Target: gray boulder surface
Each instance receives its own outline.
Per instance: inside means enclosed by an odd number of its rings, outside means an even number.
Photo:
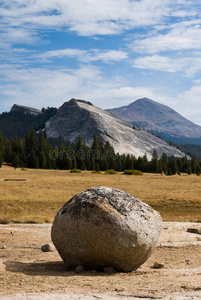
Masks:
[[[58,212],[53,223],[51,233],[52,240],[65,264],[67,269],[74,269],[78,266],[83,266],[84,268],[95,269],[111,267],[118,271],[129,272],[136,270],[149,258],[157,243],[161,229],[162,221],[160,214],[148,205],[142,202],[129,194],[117,189],[106,187],[92,187],[83,192],[77,194],[66,203]]]

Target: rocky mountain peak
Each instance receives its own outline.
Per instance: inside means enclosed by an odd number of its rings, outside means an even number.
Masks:
[[[19,111],[23,113],[27,113],[35,115],[38,115],[42,113],[41,110],[36,109],[31,107],[24,106],[16,104],[14,104],[11,109],[11,112],[15,111]]]
[[[78,103],[83,103],[93,106],[93,104],[91,102],[79,99],[72,98],[70,101],[66,102],[66,103],[70,102],[75,103],[73,102]]]
[[[160,157],[164,151],[169,156],[176,156],[181,157],[185,155],[177,149],[170,146],[162,140],[143,130],[137,129],[130,124],[93,105],[90,102],[82,100],[72,99],[69,101],[64,103],[59,109],[56,115],[49,119],[46,125],[45,130],[48,138],[57,138],[61,137],[66,141],[73,143],[77,141],[78,137],[81,136],[82,140],[86,142],[86,144],[91,145],[94,135],[100,136],[105,144],[106,140],[113,146],[116,153],[123,154],[132,154],[137,157],[142,156],[146,153],[149,160],[150,159],[155,149]]]
[[[179,143],[184,143],[201,144],[201,126],[197,125],[192,122],[188,120],[171,108],[148,98],[142,98],[135,101],[128,105],[112,109],[108,109],[107,111],[120,118],[134,125],[149,131],[153,133],[158,136],[160,136],[167,141],[171,141]]]

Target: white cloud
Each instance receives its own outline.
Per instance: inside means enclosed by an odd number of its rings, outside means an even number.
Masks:
[[[180,95],[180,99],[184,99],[187,100],[192,103],[196,104],[200,104],[201,102],[201,85],[194,85],[196,86],[191,86],[193,87],[189,90],[185,91]],[[201,104],[200,106],[200,112],[201,110]]]
[[[140,57],[134,60],[133,67],[135,68],[144,69],[148,69],[156,71],[161,71],[172,72],[181,71],[182,67],[181,64],[177,62],[176,60],[177,64],[175,64],[175,60],[164,56],[157,55],[153,55],[153,56]]]
[[[101,41],[90,43],[86,40],[86,47],[81,46],[87,50],[71,49],[77,47],[82,38],[76,40],[75,35],[90,36],[97,39],[96,35],[116,35],[125,32],[133,35],[133,42],[131,47],[135,53],[135,60],[131,62],[134,68],[159,71],[180,72],[186,76],[191,77],[201,69],[201,53],[194,51],[201,51],[201,32],[200,1],[178,0],[143,0],[139,1],[119,0],[34,0],[30,1],[24,0],[2,0],[0,4],[0,39],[1,59],[0,74],[2,82],[0,92],[1,100],[0,105],[5,108],[16,102],[22,104],[40,108],[44,106],[58,106],[73,97],[89,100],[99,106],[104,108],[124,105],[142,97],[148,97],[174,108],[188,116],[191,112],[191,99],[198,99],[200,91],[200,81],[194,81],[197,85],[177,97],[178,91],[170,91],[163,87],[157,89],[157,81],[153,84],[151,76],[148,86],[135,86],[135,70],[130,71],[127,65],[117,72],[122,74],[122,78],[111,75],[114,71],[104,65],[98,68],[89,64],[109,63],[128,60],[130,53],[124,49],[124,45],[115,50],[117,39],[113,43],[114,50],[110,50],[111,41],[103,36]],[[44,44],[49,42],[53,50],[57,47],[54,34],[59,32],[66,33],[67,40],[62,43],[68,49],[59,49],[38,54],[41,50],[40,43]],[[57,66],[57,58],[73,58],[86,65],[72,67],[72,60],[68,62],[71,68],[61,69]],[[24,45],[18,50],[13,47],[19,48],[21,44],[36,44],[38,48],[31,48],[30,53]],[[128,42],[128,35],[118,37],[120,45],[125,43],[124,37]],[[42,62],[48,63],[42,67],[37,66]],[[173,98],[164,95],[174,93]],[[69,44],[72,36],[75,43]],[[146,56],[137,56],[140,52]],[[197,102],[192,107],[200,106]],[[100,50],[98,46],[107,48]]]
[[[33,69],[31,68],[25,70],[13,67],[12,69],[8,67],[0,68],[0,76],[4,76],[4,82],[1,86],[0,93],[1,98],[5,99],[6,103],[2,102],[0,104],[0,111],[4,111],[8,106],[10,107],[15,103],[34,107],[38,108],[50,106],[59,106],[64,102],[72,98],[78,98],[88,100],[97,105],[103,108],[111,108],[128,104],[139,98],[146,96],[155,99],[159,99],[160,95],[156,89],[145,87],[134,87],[124,85],[124,78],[115,77],[109,78],[105,78],[98,68],[90,65],[84,65],[74,70],[72,69],[64,69],[56,70],[37,68]]]
[[[13,69],[4,69],[3,72],[5,83],[1,87],[2,99],[6,97],[8,103],[12,104],[18,101],[20,104],[40,107],[43,106],[57,106],[69,98],[81,96],[82,90],[86,89],[89,85],[94,86],[90,83],[96,78],[99,79],[99,70],[91,65],[86,67],[81,67],[76,70],[70,70],[66,69],[56,70],[38,68],[32,69],[30,68],[25,70],[12,68]]]
[[[143,39],[136,39],[131,45],[132,50],[136,52],[143,53],[152,53],[150,54],[158,53],[164,51],[169,51],[192,50],[199,50],[201,47],[201,19],[193,22],[185,22],[177,23],[165,29],[170,31],[166,33],[156,34],[150,37],[147,37]]]
[[[147,0],[136,1],[122,0],[73,0],[37,0],[33,1],[19,0],[14,1],[10,0],[2,0],[0,16],[2,18],[1,25],[5,33],[11,28],[18,28],[18,30],[27,30],[29,35],[31,29],[34,34],[40,29],[52,28],[58,30],[66,28],[77,33],[79,35],[88,36],[99,35],[118,34],[124,31],[143,26],[150,26],[159,24],[164,22],[165,18],[175,13],[175,6],[185,12],[181,17],[192,15],[191,8],[187,0],[181,2],[169,0],[157,0],[153,1]],[[21,43],[22,37],[19,38]],[[26,42],[26,33],[25,40]]]
[[[196,52],[198,53],[196,53],[190,57],[182,57],[180,56],[176,58],[173,58],[164,56],[156,55],[150,56],[140,57],[134,60],[133,65],[134,68],[144,69],[148,69],[156,71],[174,72],[173,73],[180,71],[183,72],[184,76],[191,77],[196,73],[201,70],[201,53]]]
[[[101,61],[107,63],[114,61],[119,61],[124,60],[128,57],[128,53],[124,51],[118,50],[120,51],[114,50],[101,50],[103,51],[96,49],[87,50],[73,49],[67,48],[69,49],[56,50],[52,51],[48,51],[41,54],[35,55],[36,58],[39,58],[46,62],[50,59],[57,58],[63,58],[68,57],[75,58],[80,61],[88,63],[94,61]]]
[[[199,84],[200,85],[191,86],[193,87],[189,90],[184,91],[184,92],[179,95],[178,99],[180,103],[180,110],[183,115],[194,122],[195,123],[201,126],[201,117],[200,119],[201,113],[201,85]]]
[[[114,61],[118,61],[125,60],[127,57],[128,59],[128,53],[127,53],[124,51],[118,50],[120,51],[112,50],[108,50],[103,51],[97,50],[92,50],[92,56],[91,60],[100,60],[106,63]]]
[[[111,108],[126,105],[142,97],[147,97],[173,108],[187,118],[201,125],[200,117],[201,113],[200,103],[201,85],[196,85],[189,90],[174,97],[167,96],[166,91],[153,86],[151,87],[126,85],[123,78],[115,77],[105,78],[98,68],[90,65],[83,65],[76,69],[64,69],[52,70],[48,68],[21,69],[17,67],[4,66],[0,66],[0,75],[3,79],[0,88],[0,95],[1,99],[0,106],[0,111],[9,110],[14,103],[39,108],[50,106],[58,107],[72,98],[76,98],[88,100],[94,104],[102,108]]]

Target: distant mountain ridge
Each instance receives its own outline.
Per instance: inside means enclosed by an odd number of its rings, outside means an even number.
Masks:
[[[43,114],[42,113],[42,111],[34,108],[20,105],[14,104],[11,109],[11,112],[15,111],[19,111],[23,113],[29,113],[35,115]]]
[[[137,100],[126,106],[105,110],[116,116],[134,125],[149,131],[149,132],[154,133],[154,135],[162,137],[164,140],[173,142],[180,143],[196,144],[201,145],[201,126],[195,124],[182,116],[174,110],[167,106],[159,103],[155,101],[148,98],[143,98]]]
[[[14,137],[25,138],[27,131],[34,127],[37,132],[39,129],[43,129],[45,126],[46,121],[51,117],[57,112],[57,109],[48,107],[47,109],[43,108],[42,110],[39,110],[25,106],[18,105],[14,104],[12,107],[10,112],[5,112],[1,114],[0,115],[0,130],[4,136],[5,135],[8,139],[10,139]]]
[[[57,113],[46,122],[45,131],[48,138],[61,138],[68,142],[75,143],[80,135],[85,144],[91,145],[94,135],[100,136],[104,142],[108,141],[113,147],[116,153],[123,154],[132,154],[137,157],[142,156],[146,153],[149,160],[151,158],[154,150],[156,150],[159,157],[165,152],[169,156],[181,157],[185,154],[174,147],[172,147],[164,141],[141,129],[136,129],[130,124],[116,117],[87,101],[74,99],[69,100],[71,101],[66,102],[58,109]]]
[[[200,144],[199,133],[201,127],[190,122],[170,108],[147,98],[142,98],[130,104],[130,105],[110,110],[114,119],[118,119],[115,115],[124,112],[120,117],[127,119],[131,124],[124,122],[125,125],[131,129],[135,128],[137,133],[138,125],[140,128],[144,124],[146,125],[145,129],[155,135],[160,136],[167,140],[171,140],[175,142],[175,146],[183,152],[184,151],[191,156],[195,155],[199,160],[201,156]],[[25,137],[27,132],[33,126],[37,132],[40,128],[44,130],[48,123],[47,122],[58,112],[57,108],[50,108],[50,107],[39,110],[25,106],[17,105],[15,104],[7,114],[7,112],[0,114],[0,131],[9,139],[16,136],[21,138]],[[84,133],[85,125],[87,121],[83,119],[82,124],[83,128],[82,133],[83,138],[90,137],[88,143],[90,144],[94,134],[101,135],[105,132],[109,139],[108,131],[103,127],[100,131],[100,128],[88,123],[91,130]],[[174,124],[181,128],[187,126],[185,132],[185,136],[178,135],[178,130],[174,134]],[[96,107],[91,103],[84,100],[71,99],[74,101],[83,105],[87,104],[92,107]],[[159,123],[158,127],[161,130],[153,131],[153,127],[156,114]],[[134,105],[136,119],[141,121],[132,122],[133,116],[133,112],[132,108]],[[73,134],[69,135],[69,140],[74,140],[70,137],[78,136],[75,130]],[[165,119],[167,126],[159,126]],[[103,110],[98,108],[101,112],[98,118],[102,118]],[[65,114],[61,112],[60,117],[65,118]],[[142,121],[143,115],[146,115],[146,121]],[[71,128],[72,119],[67,127]],[[113,139],[111,130],[109,130],[111,137],[109,138]],[[77,122],[81,121],[79,114]],[[92,117],[94,124],[98,123]],[[85,111],[90,117],[90,112]],[[59,142],[60,138],[56,140],[55,143]],[[165,108],[165,112],[160,110]],[[68,114],[72,114],[71,109]],[[150,113],[145,113],[147,109]],[[152,118],[152,123],[150,120],[150,115]],[[139,130],[139,132],[144,132],[144,130]],[[181,145],[177,143],[178,141],[182,144]],[[65,107],[69,101],[65,103]],[[179,125],[178,122],[178,115],[179,117]],[[168,117],[170,122],[167,122]],[[166,129],[169,129],[168,134]],[[128,147],[124,145],[125,149]],[[37,113],[31,113],[31,111]],[[189,143],[195,143],[193,145]],[[62,105],[59,110],[63,107]],[[135,106],[139,109],[137,110]],[[118,141],[118,136],[116,140]]]

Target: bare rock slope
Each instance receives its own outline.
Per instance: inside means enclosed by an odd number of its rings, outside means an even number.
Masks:
[[[12,113],[14,111],[19,111],[25,113],[34,114],[32,115],[37,115],[42,114],[42,111],[41,110],[30,107],[20,105],[14,104],[11,109]]]
[[[129,272],[137,269],[147,260],[155,248],[158,240],[161,229],[162,221],[160,214],[149,206],[129,194],[114,188],[104,187],[94,187],[76,195],[62,207],[56,216],[52,228],[52,240],[64,262],[68,270],[80,266],[93,269],[112,267],[119,271]]]
[[[162,140],[143,130],[137,129],[127,122],[116,117],[87,101],[72,99],[69,101],[64,103],[58,110],[57,114],[48,120],[46,124],[45,130],[48,138],[57,138],[61,137],[66,141],[72,142],[72,143],[77,141],[79,135],[88,145],[91,145],[95,134],[101,137],[104,142],[108,141],[113,146],[116,153],[123,154],[132,154],[137,157],[142,156],[146,153],[149,160],[150,159],[155,149],[160,157],[164,151],[169,156],[181,157],[185,154],[173,147],[172,147]]]
[[[167,106],[159,103],[153,100],[147,98],[143,98],[137,100],[126,106],[118,107],[120,108],[108,109],[107,111],[120,118],[134,125],[154,133],[156,135],[160,136],[166,140],[180,143],[184,143],[201,144],[201,126],[197,125],[190,121],[185,118],[174,110]]]

